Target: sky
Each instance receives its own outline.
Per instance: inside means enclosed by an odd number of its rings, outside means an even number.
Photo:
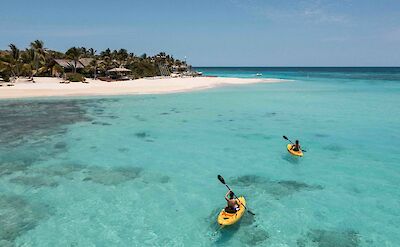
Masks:
[[[176,58],[185,59],[194,66],[400,66],[400,0],[200,0],[147,0],[143,1],[129,0],[70,0],[66,1],[54,0],[18,0],[12,1],[2,0],[0,4],[0,49],[7,49],[10,43],[16,44],[19,48],[26,48],[31,41],[38,39],[44,41],[46,48],[63,51],[73,46],[83,46],[97,50],[125,48],[138,55],[145,53],[152,55],[162,51],[172,54]]]

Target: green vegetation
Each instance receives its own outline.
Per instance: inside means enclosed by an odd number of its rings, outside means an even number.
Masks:
[[[85,81],[85,77],[81,74],[77,73],[67,73],[66,76],[67,80],[73,82],[83,82]]]
[[[82,49],[83,48],[71,47],[66,53],[67,58],[72,60],[73,62],[73,73],[76,74],[77,72],[77,65],[83,54]]]
[[[62,76],[68,79],[81,81],[81,76],[94,78],[108,76],[107,71],[114,68],[123,67],[132,71],[126,74],[131,78],[138,78],[156,76],[162,75],[159,68],[161,65],[169,71],[172,71],[173,66],[187,65],[185,62],[175,59],[173,57],[162,52],[154,56],[149,56],[145,54],[138,56],[133,53],[128,52],[126,49],[114,50],[107,49],[98,53],[92,48],[88,49],[84,47],[73,47],[69,49],[64,53],[46,49],[43,41],[37,40],[29,44],[28,48],[21,50],[13,44],[9,44],[9,49],[4,51],[0,51],[0,77],[7,81],[11,77],[18,77],[22,76],[30,78],[34,76]]]

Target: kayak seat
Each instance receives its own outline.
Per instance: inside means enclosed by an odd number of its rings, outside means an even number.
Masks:
[[[238,211],[229,207],[225,207],[225,212],[234,214],[235,213]]]

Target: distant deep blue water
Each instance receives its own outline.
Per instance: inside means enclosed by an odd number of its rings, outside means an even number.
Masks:
[[[196,70],[204,72],[205,75],[212,75],[228,77],[254,78],[256,74],[262,74],[262,77],[270,77],[287,79],[318,78],[324,78],[360,80],[369,80],[400,81],[400,67],[197,67]]]
[[[0,246],[276,246],[317,247],[400,246],[400,151],[400,68],[196,68],[205,74],[230,77],[255,78],[258,72],[265,78],[273,77],[290,80],[283,83],[223,87],[204,91],[164,95],[155,95],[57,99],[13,100],[0,101]],[[248,205],[257,216],[246,215],[239,225],[221,230],[216,223],[216,216],[225,203],[223,196],[227,190],[217,179],[217,174],[221,174],[236,193],[246,197]],[[299,140],[307,151],[302,159],[289,156],[283,135]]]

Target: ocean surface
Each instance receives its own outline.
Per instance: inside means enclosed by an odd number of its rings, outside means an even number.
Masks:
[[[195,92],[161,95],[71,98],[67,99],[3,100],[0,106],[0,246],[230,246],[357,247],[377,247],[400,246],[400,68],[196,68],[206,75],[228,76],[250,78],[268,77],[289,79],[283,83],[230,86]],[[249,207],[256,215],[245,214],[240,224],[222,230],[216,223],[217,214],[226,204],[224,197],[227,188],[216,179],[220,173],[236,194],[245,196]],[[303,158],[292,157],[286,150],[287,141],[283,139],[283,134],[293,140],[298,139],[306,152]]]

